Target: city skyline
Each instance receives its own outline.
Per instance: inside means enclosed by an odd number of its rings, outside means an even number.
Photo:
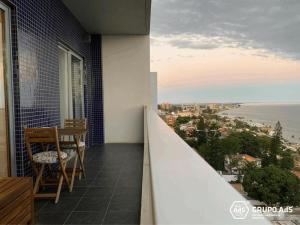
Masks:
[[[189,0],[185,1],[173,0],[153,0],[153,14],[151,36],[151,70],[158,72],[159,103],[166,101],[174,103],[195,102],[300,102],[300,45],[297,39],[300,33],[296,27],[300,25],[300,17],[297,13],[300,9],[300,2],[294,1],[267,0],[261,1],[238,1],[230,0],[225,2],[220,0],[204,1]]]

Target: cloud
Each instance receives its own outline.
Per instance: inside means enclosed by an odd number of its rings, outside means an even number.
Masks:
[[[184,55],[178,54],[177,57],[186,58],[193,58],[196,56],[192,55]]]
[[[212,49],[220,47],[231,47],[256,48],[265,49],[279,55],[291,58],[300,59],[300,43],[299,39],[300,35],[300,1],[298,0],[153,0],[151,32],[152,36],[156,39],[160,37],[168,38],[169,44],[181,48],[204,49]]]
[[[218,45],[210,43],[202,43],[197,41],[183,40],[172,40],[171,39],[170,44],[175,46],[179,48],[185,48],[202,49],[213,49],[218,47]]]

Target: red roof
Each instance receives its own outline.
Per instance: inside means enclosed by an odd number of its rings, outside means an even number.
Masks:
[[[257,160],[257,159],[247,154],[241,154],[241,157],[245,160],[249,162],[252,162]]]

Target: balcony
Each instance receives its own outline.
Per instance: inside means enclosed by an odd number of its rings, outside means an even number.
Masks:
[[[270,224],[266,219],[252,219],[251,217],[241,220],[234,219],[230,213],[230,207],[234,201],[246,201],[241,195],[219,176],[217,172],[212,168],[162,121],[153,110],[145,111],[145,142],[144,146],[140,144],[109,144],[92,148],[87,151],[86,165],[87,175],[86,179],[76,181],[73,193],[69,193],[65,190],[62,195],[61,201],[56,205],[51,201],[39,200],[35,202],[37,224],[229,224]]]
[[[36,216],[36,224],[129,224],[139,224],[141,198],[142,182],[143,145],[137,144],[108,144],[103,146],[91,148],[86,151],[87,154],[85,164],[87,177],[79,181],[77,178],[72,194],[65,190],[62,193],[60,203],[55,204],[53,200],[35,200]]]

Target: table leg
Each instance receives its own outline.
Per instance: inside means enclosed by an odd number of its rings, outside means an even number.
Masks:
[[[78,155],[76,155],[74,161],[72,173],[71,182],[71,189],[70,187],[72,193],[75,178],[77,163]]]
[[[80,155],[79,142],[80,137],[79,139],[77,136],[73,138],[75,138],[76,145],[76,149],[79,160],[80,165],[81,169],[80,167],[82,173],[84,177],[85,178],[86,178],[84,165],[83,160],[83,158],[81,154]]]

